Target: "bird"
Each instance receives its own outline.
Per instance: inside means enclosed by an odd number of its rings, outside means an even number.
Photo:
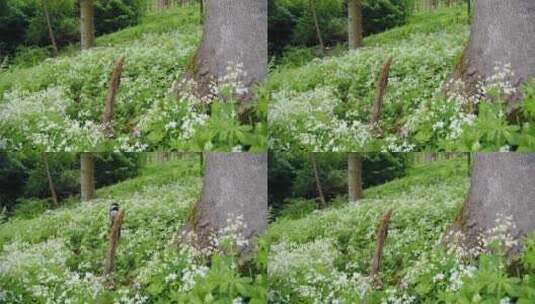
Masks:
[[[119,213],[119,204],[115,202],[113,203],[112,203],[109,209],[110,225],[110,230],[115,220]]]

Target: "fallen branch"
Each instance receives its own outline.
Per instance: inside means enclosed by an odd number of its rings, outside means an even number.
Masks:
[[[369,119],[370,125],[375,126],[379,121],[381,115],[383,104],[384,97],[388,83],[389,71],[393,60],[392,57],[388,57],[385,61],[382,67],[379,78],[376,84],[376,90],[375,97],[371,113]]]
[[[120,209],[119,213],[115,219],[112,225],[111,231],[109,235],[109,245],[104,266],[105,264],[104,273],[105,275],[109,275],[113,270],[115,257],[115,253],[117,248],[120,236],[120,232],[124,217],[125,214],[124,209]]]
[[[378,278],[378,274],[381,266],[382,258],[382,254],[384,246],[388,233],[389,224],[393,210],[391,209],[384,214],[378,228],[376,238],[377,239],[376,244],[375,252],[372,261],[370,272],[370,276],[374,281],[379,282]]]
[[[114,113],[114,105],[115,99],[120,83],[120,79],[123,69],[124,57],[120,57],[122,58],[118,59],[112,72],[110,81],[108,91],[105,102],[105,107],[102,118],[102,122],[105,128],[105,131],[108,136],[112,136],[113,134],[112,121]]]

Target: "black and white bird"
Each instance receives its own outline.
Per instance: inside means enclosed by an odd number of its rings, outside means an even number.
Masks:
[[[110,224],[110,228],[112,227],[115,220],[119,213],[119,204],[117,203],[112,203],[109,209]]]

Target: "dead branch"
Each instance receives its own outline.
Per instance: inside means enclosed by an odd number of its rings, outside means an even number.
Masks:
[[[120,84],[120,80],[123,69],[124,57],[120,57],[117,61],[111,75],[108,91],[105,102],[105,107],[102,118],[102,122],[105,128],[105,130],[108,136],[112,136],[113,134],[112,121],[114,113],[114,104],[116,95]]]
[[[369,119],[371,125],[373,126],[377,124],[381,116],[383,104],[384,97],[388,83],[389,71],[393,60],[390,55],[385,61],[382,67],[379,78],[376,84],[376,90],[375,97],[371,113]]]
[[[121,228],[125,214],[124,209],[120,209],[120,210],[112,225],[111,231],[109,235],[109,245],[106,257],[105,263],[104,274],[109,275],[113,270],[115,257],[115,253],[119,242]]]
[[[391,209],[386,212],[383,216],[378,228],[376,238],[376,247],[374,255],[372,261],[370,272],[370,277],[376,280],[381,266],[382,258],[382,254],[384,246],[388,233],[389,224],[393,210]]]

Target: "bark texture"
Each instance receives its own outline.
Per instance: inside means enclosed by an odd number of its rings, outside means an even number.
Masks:
[[[229,74],[228,67],[235,69],[236,65],[240,64],[244,73],[240,73],[239,81],[244,87],[249,88],[265,79],[267,71],[268,50],[267,41],[267,0],[204,0],[204,20],[202,41],[191,68],[190,75],[197,83],[198,95],[205,96],[210,94],[209,86],[210,82],[216,82]],[[239,97],[248,100],[252,98],[252,94],[250,93]],[[176,87],[177,90],[180,94],[180,88]]]
[[[392,57],[388,57],[383,64],[378,80],[376,84],[376,91],[374,100],[369,120],[371,125],[376,125],[379,121],[381,114],[383,106],[384,95],[385,95],[388,82],[389,73],[392,62]]]
[[[113,135],[112,121],[114,113],[115,98],[120,84],[120,80],[123,69],[124,57],[121,57],[116,63],[111,75],[109,86],[105,102],[105,107],[102,118],[102,122],[104,125],[106,134],[109,136]]]
[[[209,246],[209,236],[228,226],[228,220],[232,220],[241,215],[246,226],[241,231],[243,236],[250,241],[248,247],[241,252],[242,257],[247,257],[252,248],[252,241],[267,228],[268,209],[267,196],[267,154],[241,153],[205,153],[205,167],[202,192],[200,201],[196,204],[194,214],[190,219],[185,231],[194,231],[198,237],[201,248]]]
[[[82,50],[91,48],[95,46],[95,38],[94,15],[94,4],[93,0],[80,0],[80,24],[81,42],[81,46]]]
[[[355,202],[363,197],[362,182],[362,159],[360,153],[352,152],[348,154],[348,186],[349,202]]]
[[[120,209],[120,210],[112,225],[112,227],[109,236],[109,243],[105,261],[104,264],[104,274],[107,275],[113,271],[115,258],[115,253],[119,243],[120,233],[125,214],[124,209]]]
[[[388,229],[393,210],[388,210],[383,216],[377,230],[376,241],[376,246],[370,269],[370,277],[371,277],[378,281],[378,277],[377,276],[380,270],[381,265],[382,261],[382,255],[385,242],[388,234]]]
[[[516,227],[510,231],[513,236],[519,239],[535,229],[535,153],[477,153],[474,157],[470,191],[462,211],[458,219],[455,228],[462,230],[467,238],[468,245],[475,244],[479,235],[490,230],[496,226],[496,219],[500,216],[512,216]],[[518,251],[518,247],[513,251]]]
[[[81,169],[80,183],[81,183],[81,201],[87,201],[95,198],[95,192],[94,169],[94,161],[92,153],[82,153],[80,157]]]
[[[475,85],[479,79],[486,79],[496,74],[495,68],[498,62],[501,65],[510,64],[514,75],[510,75],[508,79],[516,88],[529,79],[535,76],[535,0],[481,0],[475,2],[474,14],[472,22],[470,40],[454,77],[462,79],[468,87],[468,94],[477,92]],[[516,101],[522,98],[518,93],[511,96],[511,101]]]
[[[362,6],[362,0],[348,0],[348,43],[350,49],[354,49],[358,48],[362,46],[363,34]]]

